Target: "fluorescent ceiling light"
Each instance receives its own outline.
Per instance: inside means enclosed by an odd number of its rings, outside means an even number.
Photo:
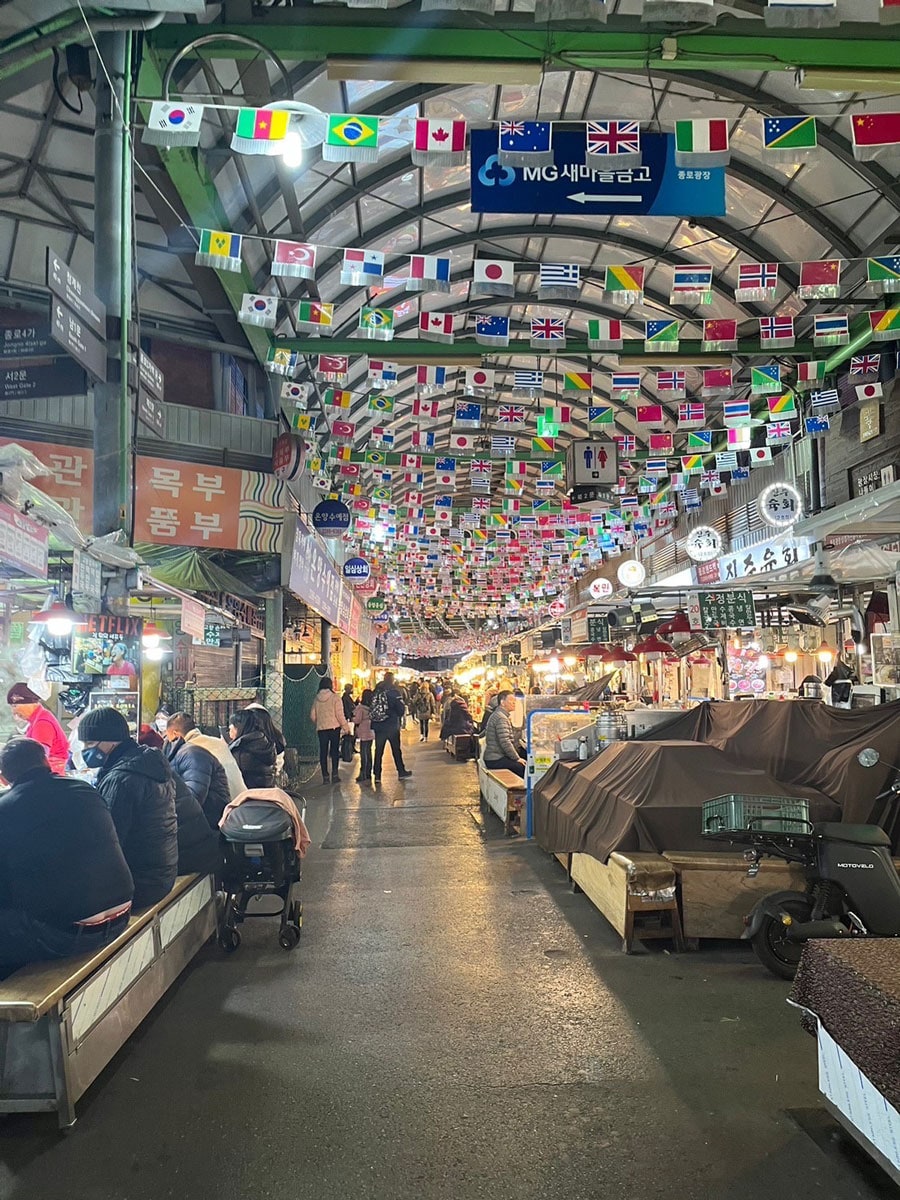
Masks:
[[[844,70],[826,68],[800,69],[797,78],[798,85],[801,89],[851,93],[858,92],[868,92],[881,94],[900,93],[900,71],[876,70],[868,71],[864,69]]]
[[[461,84],[539,84],[544,70],[541,63],[515,60],[443,59],[403,59],[329,56],[326,62],[327,79],[334,81],[373,81]]]

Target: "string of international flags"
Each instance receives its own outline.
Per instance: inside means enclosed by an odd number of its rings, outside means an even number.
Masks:
[[[409,136],[413,166],[458,166],[466,163],[469,122],[459,118],[417,118],[355,114],[324,114],[313,110],[304,116],[307,144],[320,145],[325,162],[377,162],[387,140],[393,150],[399,137]],[[541,167],[552,163],[554,127],[584,128],[585,166],[599,171],[642,165],[641,120],[632,117],[577,121],[499,119],[490,125],[497,130],[497,157],[501,166]],[[675,164],[681,168],[724,166],[730,161],[732,121],[725,117],[674,120]],[[819,118],[809,114],[753,117],[759,122],[762,156],[773,161],[803,161],[819,152]],[[282,154],[291,136],[291,111],[273,106],[258,109],[238,108],[231,148],[241,154],[271,156]],[[159,101],[152,102],[142,141],[156,145],[194,147],[200,145],[204,112],[233,106]],[[866,110],[841,114],[839,121],[848,120],[853,155],[860,162],[891,155],[900,145],[900,112],[877,112]],[[311,114],[318,124],[312,133]]]

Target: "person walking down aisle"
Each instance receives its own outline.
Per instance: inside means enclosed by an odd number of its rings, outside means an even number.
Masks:
[[[13,738],[0,751],[0,778],[12,786],[0,800],[0,976],[9,973],[28,963],[97,950],[118,936],[128,923],[134,886],[111,817],[101,796],[84,781],[53,775],[43,744],[31,739]]]
[[[521,777],[525,774],[526,761],[522,756],[516,741],[510,715],[515,707],[515,695],[510,691],[503,691],[499,694],[497,705],[487,722],[484,731],[484,750],[483,755],[485,767],[490,770],[504,769],[512,771]]]
[[[45,746],[51,770],[54,774],[64,775],[69,751],[68,741],[62,727],[52,712],[44,706],[39,696],[22,681],[13,685],[7,695],[7,701],[15,717],[26,722],[24,733],[25,737],[39,742]]]
[[[387,672],[374,690],[371,708],[371,718],[375,744],[373,771],[373,779],[376,784],[381,782],[382,764],[385,746],[389,743],[399,780],[412,777],[412,772],[406,769],[403,759],[400,738],[400,724],[405,712],[405,707],[400,691],[395,685],[393,673]]]
[[[342,699],[333,691],[332,680],[326,676],[322,680],[310,712],[310,716],[317,730],[320,750],[320,764],[324,783],[339,782],[338,768],[341,733],[350,734],[350,726],[344,714]],[[331,777],[328,770],[329,758],[331,762]]]
[[[373,698],[373,689],[364,689],[359,702],[356,706],[353,715],[353,719],[355,734],[359,742],[360,760],[360,772],[355,782],[371,782],[373,769],[372,752],[374,737],[371,720],[371,706]]]
[[[420,742],[426,742],[428,737],[430,721],[436,713],[436,708],[434,698],[427,684],[422,684],[414,695],[412,702],[412,714],[419,721],[420,735]]]
[[[134,904],[137,909],[156,903],[165,897],[174,885],[178,867],[178,838],[174,774],[160,751],[140,746],[131,738],[126,718],[112,707],[101,707],[88,711],[80,719],[76,733],[83,744],[82,757],[89,769],[98,768],[97,790],[111,813],[123,852],[134,880]]]
[[[348,683],[344,686],[341,699],[344,715],[348,721],[352,721],[354,712],[357,706],[357,701],[353,698],[352,691],[352,684]]]

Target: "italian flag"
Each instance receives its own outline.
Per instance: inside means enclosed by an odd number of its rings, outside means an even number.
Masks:
[[[676,164],[681,165],[719,165],[727,161],[729,156],[729,133],[727,120],[722,118],[675,121],[675,146]]]

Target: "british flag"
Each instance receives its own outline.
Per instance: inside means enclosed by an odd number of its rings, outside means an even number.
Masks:
[[[561,318],[536,318],[531,320],[531,338],[535,341],[561,341],[565,335],[565,321]]]
[[[766,429],[766,439],[768,443],[775,444],[791,440],[793,432],[791,422],[787,421],[775,421],[769,423]]]
[[[490,474],[493,466],[492,461],[488,459],[472,459],[469,465],[471,474]]]
[[[483,497],[477,496],[472,498],[471,507],[472,512],[479,513],[489,512],[491,507],[491,502],[490,497]]]
[[[881,354],[863,354],[865,355],[852,356],[850,364],[850,375],[858,375],[877,374],[879,370]]]
[[[520,424],[524,423],[525,417],[525,411],[524,406],[506,405],[499,406],[497,419],[499,423],[508,424]]]
[[[588,121],[587,126],[587,154],[605,157],[624,154],[640,154],[640,123],[634,120],[610,120],[608,121]]]

